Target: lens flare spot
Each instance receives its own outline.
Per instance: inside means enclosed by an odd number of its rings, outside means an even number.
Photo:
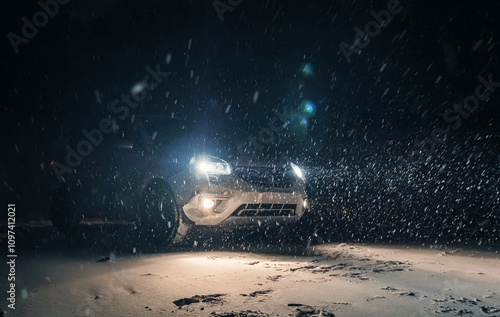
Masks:
[[[136,95],[140,94],[145,88],[146,90],[146,86],[144,82],[139,82],[134,85],[131,90],[131,94]]]
[[[316,111],[316,106],[313,102],[308,100],[305,100],[301,102],[300,107],[301,110],[306,117],[311,117],[315,115]]]
[[[301,71],[304,77],[309,77],[314,75],[314,69],[312,65],[308,63],[307,63],[303,65]]]

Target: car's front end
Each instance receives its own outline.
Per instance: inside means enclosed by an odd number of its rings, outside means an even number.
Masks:
[[[237,227],[258,226],[276,226],[297,222],[309,208],[309,204],[306,194],[304,177],[299,167],[293,163],[274,164],[251,161],[246,162],[236,161],[230,164],[222,159],[210,156],[197,156],[191,160],[188,171],[177,175],[170,180],[171,187],[175,189],[176,197],[178,203],[185,215],[194,225],[203,226]]]

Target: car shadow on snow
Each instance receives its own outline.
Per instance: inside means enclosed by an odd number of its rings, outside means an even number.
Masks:
[[[62,233],[48,223],[42,226],[28,225],[16,227],[16,249],[21,252],[52,252],[70,254],[82,251],[86,252],[122,255],[151,253],[141,249],[141,241],[133,224],[95,224],[91,225],[81,224],[70,232]],[[237,251],[263,253],[300,255],[305,254],[306,248],[318,242],[305,228],[293,227],[238,229],[225,230],[207,227],[190,230],[185,240],[180,244],[159,247],[156,253],[211,251]],[[1,227],[0,244],[6,243],[6,229]]]

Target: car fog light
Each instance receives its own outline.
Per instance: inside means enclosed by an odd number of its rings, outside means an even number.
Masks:
[[[202,206],[207,209],[208,209],[212,208],[215,204],[216,203],[212,200],[207,198],[204,198],[202,201]]]

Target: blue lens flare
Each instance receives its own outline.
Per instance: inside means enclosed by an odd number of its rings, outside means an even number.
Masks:
[[[314,112],[314,104],[310,103],[306,103],[305,110],[305,112],[309,114],[313,114]]]
[[[303,113],[308,117],[311,117],[315,115],[316,111],[316,106],[313,102],[308,100],[305,100],[301,102],[300,108]]]
[[[301,70],[303,76],[308,77],[313,76],[314,74],[314,69],[312,65],[308,63],[306,64],[304,64]]]

